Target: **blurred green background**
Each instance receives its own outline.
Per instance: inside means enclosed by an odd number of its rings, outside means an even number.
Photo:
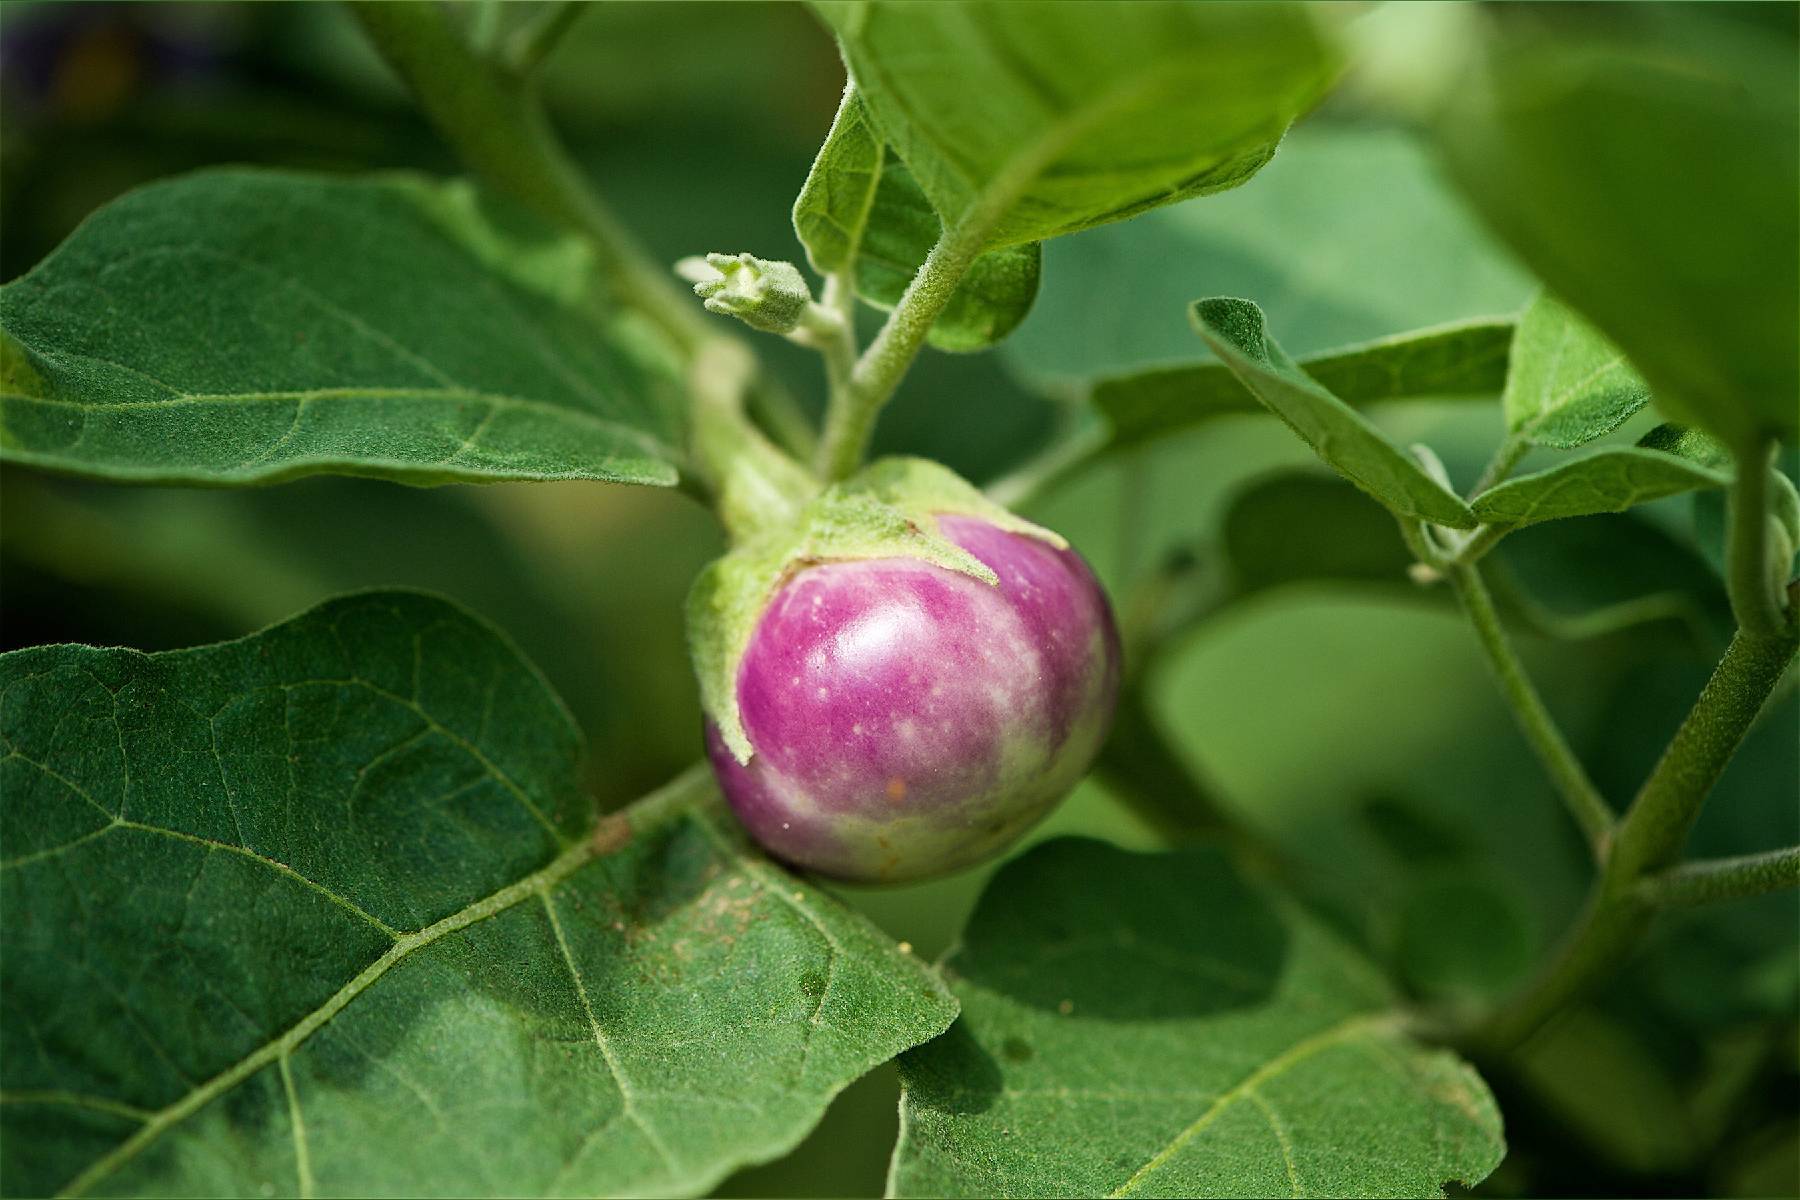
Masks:
[[[1471,633],[1451,606],[1392,570],[1306,580],[1312,562],[1398,559],[1394,528],[1356,493],[1320,484],[1303,445],[1267,419],[1222,421],[1077,474],[1029,506],[1090,556],[1130,624],[1149,613],[1161,580],[1230,573],[1241,597],[1180,628],[1139,671],[1153,719],[1229,809],[1289,852],[1308,897],[1429,1002],[1474,1004],[1513,984],[1571,916],[1588,879],[1584,852],[1491,685]],[[0,640],[5,648],[61,641],[167,648],[240,635],[348,589],[407,584],[453,595],[508,630],[549,675],[589,734],[594,794],[615,806],[669,776],[697,756],[699,715],[683,643],[680,604],[692,574],[723,546],[711,516],[681,494],[579,483],[414,489],[326,478],[251,491],[105,487],[10,468],[0,475]],[[1419,326],[1517,309],[1534,285],[1447,192],[1425,150],[1342,93],[1297,128],[1271,166],[1242,189],[1051,243],[1037,308],[998,354],[924,357],[881,424],[878,449],[933,455],[980,482],[1017,468],[1075,418],[1084,382],[1107,369],[1205,354],[1183,317],[1187,300],[1220,294],[1254,298],[1295,355]],[[455,166],[338,7],[319,4],[9,5],[0,6],[0,278],[24,273],[94,208],[139,183],[208,164],[243,161],[340,172],[400,168],[453,173]],[[1484,1194],[1800,1194],[1800,902],[1791,893],[1668,918],[1619,981],[1488,1076],[1506,1112],[1511,1154]],[[835,108],[843,74],[830,40],[797,4],[616,4],[586,13],[548,66],[544,90],[559,129],[658,259],[714,250],[802,260],[787,213]],[[1525,636],[1524,650],[1550,704],[1604,791],[1628,796],[1697,690],[1729,626],[1694,504],[1682,498],[1622,516],[1537,526],[1500,552],[1522,596],[1564,616],[1644,594],[1668,594],[1680,616],[1593,638]],[[720,1194],[879,1194],[895,1123],[892,1067],[852,1086],[794,1155],[729,1179]],[[1792,680],[1715,795],[1693,843],[1696,854],[1740,853],[1800,840]],[[986,870],[919,887],[842,894],[925,956],[946,949],[979,890]],[[1378,419],[1439,451],[1459,485],[1472,480],[1501,433],[1496,404],[1396,407]],[[1158,839],[1102,782],[1088,782],[1034,837],[1075,831],[1147,848]],[[816,365],[805,352],[765,339],[774,366],[815,412],[822,398]]]

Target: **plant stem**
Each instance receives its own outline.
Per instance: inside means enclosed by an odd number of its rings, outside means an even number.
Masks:
[[[1471,497],[1477,496],[1505,479],[1532,447],[1528,439],[1516,434],[1509,436],[1503,441],[1469,493]]]
[[[1523,733],[1550,775],[1564,803],[1583,832],[1597,858],[1605,853],[1607,839],[1614,827],[1613,814],[1562,735],[1509,642],[1478,567],[1471,563],[1452,567],[1448,574],[1475,628],[1490,665]]]
[[[1639,883],[1677,854],[1707,796],[1793,658],[1800,637],[1760,638],[1740,630],[1617,829],[1612,848],[1580,919],[1543,972],[1469,1032],[1464,1042],[1477,1053],[1499,1053],[1511,1049],[1538,1029],[1566,1003],[1624,960],[1647,924],[1653,908]]]
[[[510,40],[505,57],[508,68],[518,75],[529,75],[543,62],[586,9],[586,0],[554,0],[539,9],[525,26],[518,30]]]
[[[1736,473],[1728,502],[1729,516],[1726,552],[1727,586],[1733,614],[1741,630],[1769,637],[1778,634],[1787,623],[1778,600],[1769,553],[1769,478],[1774,452],[1774,441],[1763,437],[1737,456]]]
[[[736,339],[718,329],[663,267],[651,258],[598,196],[557,139],[527,79],[474,54],[438,4],[351,0],[350,8],[381,55],[409,87],[436,128],[467,165],[489,183],[545,217],[581,234],[596,253],[599,267],[617,293],[652,320],[689,358],[708,342]],[[807,452],[812,440],[810,426],[790,395],[763,371],[751,383],[751,405],[792,449]],[[547,20],[539,41],[561,33],[582,7],[568,4],[571,14]]]
[[[460,37],[440,5],[352,0],[351,9],[377,49],[405,82],[435,126],[468,165],[496,187],[550,219],[582,233],[598,255],[601,269],[613,280],[618,290],[641,308],[687,352],[710,334],[703,314],[664,271],[635,242],[615,216],[594,193],[553,132],[528,84],[477,56]]]
[[[1665,866],[1678,854],[1706,798],[1794,656],[1800,640],[1793,631],[1768,639],[1739,629],[1691,711],[1662,755],[1618,828],[1613,859],[1618,873],[1630,883],[1646,872]]]
[[[845,478],[861,465],[878,414],[897,387],[919,351],[933,322],[945,307],[1001,213],[986,207],[974,210],[944,231],[873,341],[856,362],[844,386],[833,395],[816,464],[828,481]]]
[[[1638,886],[1642,900],[1653,908],[1691,906],[1758,895],[1786,888],[1800,887],[1800,845],[1763,853],[1686,863],[1643,879]]]
[[[744,415],[743,398],[757,367],[753,354],[738,341],[719,339],[705,345],[693,358],[689,371],[689,392],[693,399],[693,452],[712,490],[714,505],[734,542],[743,542],[768,526],[791,522],[818,489],[818,482],[805,468],[778,449]]]

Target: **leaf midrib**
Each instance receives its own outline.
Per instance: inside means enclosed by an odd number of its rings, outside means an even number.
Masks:
[[[536,895],[547,899],[551,890],[580,868],[625,844],[614,839],[604,840],[590,833],[557,855],[549,864],[421,930],[399,936],[391,947],[324,1002],[282,1034],[149,1117],[141,1129],[93,1163],[59,1192],[59,1196],[80,1196],[125,1165],[169,1129],[265,1067],[284,1058],[403,959],[445,937],[498,914]],[[632,804],[628,816],[634,836],[657,822],[684,814],[710,791],[711,770],[703,763],[693,766],[664,787]]]
[[[1268,1060],[1215,1099],[1204,1112],[1140,1167],[1122,1184],[1108,1195],[1110,1199],[1129,1195],[1172,1158],[1186,1144],[1201,1133],[1237,1101],[1253,1096],[1256,1088],[1281,1075],[1320,1052],[1363,1035],[1391,1030],[1398,1027],[1399,1019],[1394,1013],[1363,1013],[1352,1015],[1322,1031],[1309,1035]]]

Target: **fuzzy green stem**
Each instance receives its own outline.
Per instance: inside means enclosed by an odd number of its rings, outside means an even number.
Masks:
[[[816,478],[767,439],[744,414],[743,399],[757,366],[748,348],[733,340],[719,339],[704,346],[689,365],[689,390],[693,400],[693,455],[713,493],[713,502],[734,543],[745,541],[765,529],[793,521],[818,488]]]
[[[518,30],[509,41],[505,56],[507,65],[515,74],[528,75],[541,65],[587,8],[586,0],[554,0],[540,8],[528,23]]]
[[[1649,905],[1657,908],[1699,905],[1759,895],[1779,890],[1800,887],[1800,845],[1772,851],[1736,857],[1689,862],[1645,878],[1639,885],[1640,896]]]
[[[818,455],[818,470],[829,480],[843,479],[855,471],[864,459],[876,419],[922,347],[930,327],[948,303],[970,264],[974,261],[999,214],[982,209],[950,226],[937,242],[870,346],[861,354],[844,385],[833,394]]]
[[[1597,857],[1605,852],[1606,841],[1614,826],[1614,815],[1563,736],[1530,679],[1504,631],[1498,612],[1476,565],[1464,564],[1450,568],[1449,576],[1476,631],[1491,668],[1525,736],[1554,783],[1561,798],[1583,832]]]
[[[703,316],[671,278],[635,242],[616,217],[593,192],[552,131],[534,92],[524,81],[480,57],[461,39],[442,7],[435,4],[352,0],[351,10],[377,49],[406,83],[431,121],[467,164],[491,184],[547,218],[583,233],[619,292],[641,308],[685,350],[691,351],[707,334]]]
[[[1504,480],[1531,449],[1531,442],[1523,436],[1515,434],[1509,436],[1503,441],[1469,493],[1471,497],[1479,495]]]
[[[1643,873],[1668,865],[1679,852],[1708,795],[1793,658],[1800,641],[1792,630],[1771,639],[1738,631],[1695,704],[1656,765],[1618,829],[1613,857],[1619,874],[1633,883]]]
[[[1704,801],[1791,662],[1800,637],[1759,638],[1740,630],[1617,829],[1612,848],[1581,917],[1542,972],[1467,1034],[1465,1043],[1477,1053],[1501,1053],[1521,1043],[1571,1000],[1619,965],[1635,945],[1652,913],[1651,898],[1640,885],[1648,873],[1660,869],[1679,852]]]
[[[1728,504],[1729,514],[1726,553],[1726,581],[1734,618],[1742,630],[1761,636],[1777,636],[1788,623],[1781,609],[1769,556],[1770,476],[1775,446],[1772,439],[1759,439],[1737,456],[1737,469]]]

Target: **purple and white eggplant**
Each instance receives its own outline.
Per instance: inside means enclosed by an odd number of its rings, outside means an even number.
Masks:
[[[1047,813],[1083,776],[1106,733],[1119,681],[1119,642],[1108,603],[1090,568],[1060,538],[993,505],[944,468],[914,460],[886,460],[815,501],[796,528],[729,555],[702,577],[690,609],[707,714],[707,750],[728,801],[750,832],[772,853],[796,865],[850,881],[903,882],[954,871],[996,854]]]

